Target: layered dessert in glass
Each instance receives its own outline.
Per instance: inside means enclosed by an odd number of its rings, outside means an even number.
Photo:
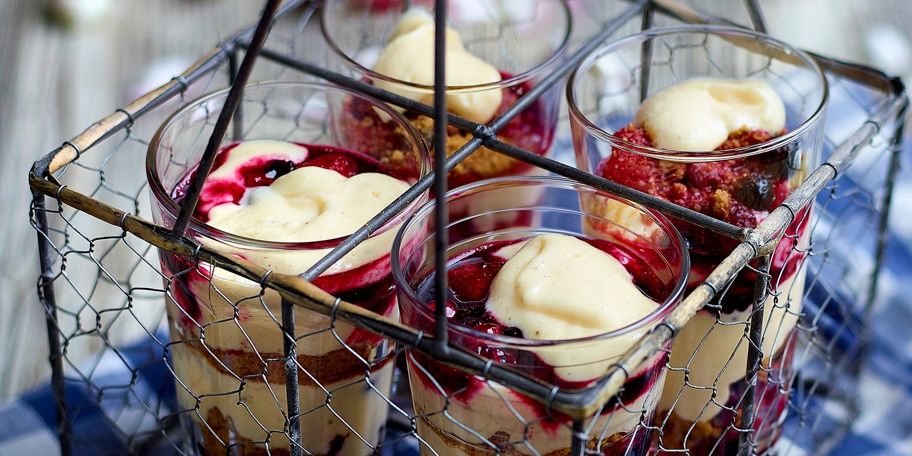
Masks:
[[[186,236],[204,248],[248,261],[274,273],[301,275],[427,173],[430,162],[426,145],[409,122],[380,102],[348,90],[316,83],[264,83],[245,86],[242,102],[202,187]],[[166,281],[172,356],[182,423],[188,439],[183,449],[191,454],[288,454],[291,446],[286,390],[286,359],[283,346],[282,299],[278,292],[231,272],[228,268],[160,250],[162,271]],[[393,368],[392,349],[384,338],[320,314],[300,309],[295,313],[295,346],[302,446],[309,455],[368,455],[378,451],[387,416]],[[187,196],[187,192],[228,91],[208,95],[177,112],[160,128],[150,145],[147,165],[156,221],[171,228]],[[399,318],[390,267],[390,252],[395,233],[406,212],[399,214],[311,281],[322,290],[388,318]],[[350,126],[365,123],[384,124],[383,135],[365,136]],[[426,195],[411,203],[418,206]]]
[[[446,41],[446,102],[449,113],[479,124],[490,124],[542,80],[562,57],[569,42],[571,19],[568,5],[561,0],[497,1],[452,0],[448,2]],[[382,8],[373,8],[362,1],[333,0],[325,2],[322,15],[323,32],[331,52],[330,67],[398,95],[433,106],[435,24],[430,2],[381,3]],[[540,155],[547,154],[553,141],[560,107],[560,92],[556,86],[531,103],[497,132],[498,139]],[[481,146],[448,173],[449,188],[484,179],[510,175],[542,174],[540,169]],[[472,138],[474,132],[447,126],[447,156],[451,155]],[[433,145],[433,118],[421,113],[406,110],[404,114]]]
[[[650,31],[608,44],[594,51],[573,73],[567,90],[576,160],[581,169],[742,228],[755,228],[772,210],[779,206],[818,164],[821,151],[827,87],[822,72],[811,58],[787,45],[752,32],[726,28],[693,26]],[[737,454],[743,421],[750,320],[754,307],[755,283],[760,273],[753,262],[683,327],[673,342],[666,385],[660,405],[659,446],[668,451],[687,449],[692,454]],[[802,304],[805,279],[804,261],[809,244],[809,208],[802,208],[782,234],[770,258],[768,296],[763,305],[761,365],[756,387],[751,442],[760,454],[774,444],[787,407],[793,370],[791,355]],[[690,287],[698,286],[732,251],[738,241],[679,218],[671,218],[687,242],[692,260]],[[585,209],[595,214],[613,213],[612,204],[591,204]],[[625,91],[615,90],[619,83],[628,85]]]
[[[435,207],[430,202],[405,224],[394,244],[393,268],[403,323],[432,335],[435,330],[435,306],[446,305],[449,343],[468,350],[489,363],[519,371],[550,387],[579,390],[591,387],[681,301],[689,264],[682,240],[668,220],[653,211],[562,178],[538,177],[487,180],[455,189],[446,196],[447,202],[482,196],[499,197],[498,193],[530,186],[543,195],[541,204],[516,203],[509,211],[540,222],[534,226],[525,224],[453,238],[447,253],[447,302],[437,303],[434,249],[435,230],[429,230]],[[573,421],[571,417],[500,383],[467,372],[419,351],[411,350],[405,353],[422,454],[569,454],[573,441]],[[602,455],[643,455],[650,447],[649,429],[663,382],[667,353],[661,350],[638,368],[632,369],[622,391],[586,419],[582,445]],[[580,211],[580,199],[610,199],[628,210],[625,220],[597,217]],[[483,212],[452,222],[446,227],[456,233],[471,233],[459,225],[498,215]],[[580,230],[586,223],[610,228],[589,237]]]

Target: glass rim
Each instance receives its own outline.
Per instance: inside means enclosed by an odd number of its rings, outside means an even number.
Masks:
[[[504,346],[523,347],[542,347],[572,344],[580,344],[615,338],[644,328],[653,324],[658,325],[682,300],[687,287],[690,271],[690,256],[683,236],[667,216],[659,211],[641,204],[562,176],[509,176],[478,181],[455,188],[447,192],[446,197],[461,197],[486,190],[500,188],[507,185],[536,186],[574,190],[582,188],[588,191],[613,198],[638,210],[654,219],[677,248],[681,259],[681,272],[667,298],[653,311],[633,323],[615,330],[586,337],[563,339],[535,339],[485,333],[462,325],[450,322],[447,326],[449,331],[474,338],[485,339]],[[418,303],[420,300],[404,274],[401,262],[401,251],[403,235],[423,220],[427,220],[436,206],[432,200],[424,204],[403,223],[397,233],[392,245],[391,268],[394,284],[397,290],[402,290],[412,302]],[[617,223],[575,208],[571,212],[611,223]],[[434,312],[424,312],[431,308],[423,303],[415,306],[417,311],[434,319]],[[536,231],[536,227],[529,227],[523,231]],[[431,232],[423,240],[430,239]],[[400,307],[404,305],[400,299]]]
[[[553,51],[549,57],[526,71],[495,82],[466,85],[445,85],[446,92],[454,94],[470,93],[495,89],[501,89],[518,85],[533,79],[535,75],[552,66],[569,48],[573,27],[572,13],[569,4],[569,0],[556,0],[564,14],[566,27],[559,46]],[[362,65],[339,47],[328,26],[329,7],[323,6],[320,18],[321,33],[332,52],[341,59],[346,65],[370,79],[381,81],[385,83],[402,86],[418,92],[434,93],[434,85],[419,84],[391,77],[375,71]],[[324,3],[330,3],[334,0],[328,0]]]
[[[227,96],[232,88],[226,87],[205,94],[189,102],[170,115],[158,128],[153,135],[147,148],[145,165],[147,178],[152,195],[169,215],[177,217],[182,207],[174,201],[169,190],[165,189],[159,178],[159,171],[156,160],[163,136],[176,121],[204,104]],[[414,126],[400,113],[385,103],[366,94],[340,86],[316,81],[259,81],[248,83],[244,89],[245,93],[251,89],[292,87],[328,91],[334,91],[356,96],[371,103],[374,107],[382,110],[400,123],[414,140],[421,154],[425,159],[420,161],[419,178],[430,173],[430,152],[426,142]],[[240,246],[261,249],[280,250],[329,249],[338,245],[354,233],[332,238],[302,242],[286,242],[265,240],[238,235],[219,229],[192,216],[186,229],[206,237]],[[396,215],[369,236],[373,237],[385,233],[403,223],[411,212],[422,203],[421,198],[416,198],[407,208]]]
[[[602,44],[576,66],[569,75],[565,90],[569,114],[578,124],[593,136],[630,152],[657,159],[680,162],[717,161],[746,157],[778,149],[792,142],[822,121],[829,98],[829,84],[822,67],[807,53],[782,41],[756,31],[727,25],[680,25],[651,29]],[[717,151],[683,151],[645,146],[627,141],[599,127],[579,109],[576,94],[577,81],[597,60],[618,49],[637,43],[642,43],[652,39],[672,35],[685,35],[688,34],[701,34],[721,37],[729,36],[759,40],[771,49],[777,49],[781,55],[788,55],[798,59],[804,68],[814,73],[821,92],[819,102],[812,113],[804,118],[799,125],[783,134],[772,138],[760,144]]]

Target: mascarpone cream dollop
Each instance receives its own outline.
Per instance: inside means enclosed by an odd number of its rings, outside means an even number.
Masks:
[[[730,134],[744,128],[751,130],[763,130],[772,134],[782,131],[785,125],[785,110],[783,102],[772,87],[764,81],[753,79],[732,80],[726,79],[700,78],[680,83],[653,94],[642,103],[635,115],[634,124],[642,126],[651,137],[656,147],[669,150],[695,152],[712,151],[724,142]]]
[[[433,18],[424,10],[412,9],[405,14],[395,28],[386,47],[372,69],[378,73],[406,82],[433,87],[435,54],[434,46],[435,26]],[[498,69],[466,50],[458,33],[448,26],[446,32],[446,85],[451,87],[466,86],[495,83],[503,79]],[[451,113],[478,123],[486,123],[493,118],[502,101],[502,94],[499,88],[473,91],[455,91],[447,95],[447,108]],[[387,90],[429,105],[433,104],[433,91],[419,91],[414,88],[378,81],[377,85]]]
[[[349,235],[362,226],[408,188],[408,183],[381,173],[361,173],[347,178],[335,171],[313,166],[306,166],[294,170],[276,179],[271,185],[248,188],[238,203],[226,203],[215,206],[209,212],[209,224],[218,229],[248,238],[278,242],[308,242],[333,239]],[[259,259],[255,249],[246,250],[244,255],[264,267],[283,273],[300,273],[316,263],[330,249],[295,249],[284,251],[263,251]],[[218,170],[217,178],[230,174],[251,158],[283,152],[299,157],[308,152],[305,147],[279,141],[261,140],[241,143],[230,151],[230,156]],[[391,229],[364,242],[326,272],[332,273],[358,266],[388,254],[395,231]]]
[[[560,340],[582,338],[612,332],[637,322],[657,309],[659,305],[636,287],[630,274],[619,261],[609,254],[575,237],[556,234],[543,234],[526,241],[505,264],[494,279],[486,307],[503,325],[519,327],[527,339]],[[638,340],[646,329],[640,329],[599,343],[588,349],[562,348],[537,350],[537,354],[547,363],[554,367],[558,376],[569,381],[583,381],[595,378],[604,374],[611,359],[621,355]]]

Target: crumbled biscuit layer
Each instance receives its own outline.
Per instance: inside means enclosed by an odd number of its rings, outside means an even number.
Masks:
[[[464,178],[468,177],[474,180],[482,179],[504,175],[511,171],[520,162],[483,146],[467,157],[450,172],[450,178],[461,182]],[[472,134],[463,131],[449,126],[447,133],[446,156],[450,156],[472,139]],[[426,139],[429,144],[433,144],[434,122],[432,118],[425,116],[419,116],[411,120],[413,124]],[[505,142],[510,143],[509,139],[501,138]]]

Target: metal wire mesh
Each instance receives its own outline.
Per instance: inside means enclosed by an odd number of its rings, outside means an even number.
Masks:
[[[319,413],[335,415],[333,399],[346,389],[366,390],[390,411],[384,441],[374,448],[370,438],[355,437],[365,450],[394,454],[421,446],[404,376],[405,346],[432,354],[432,339],[339,300],[296,277],[272,276],[265,269],[209,250],[146,220],[151,212],[147,185],[141,171],[150,137],[166,117],[188,101],[230,83],[253,31],[249,28],[226,41],[169,84],[112,113],[36,163],[29,178],[34,198],[30,219],[39,236],[42,273],[38,291],[47,311],[54,386],[58,394],[63,452],[132,453],[189,451],[180,421],[197,419],[206,424],[197,439],[224,439],[227,423],[199,413],[202,400],[223,400],[245,407],[263,431],[250,441],[221,442],[240,454],[319,451],[294,445],[300,437],[288,429],[289,419]],[[779,454],[811,450],[821,454],[837,442],[857,411],[855,387],[866,340],[866,317],[877,296],[877,275],[882,261],[885,226],[906,102],[902,85],[874,71],[823,59],[837,116],[826,126],[827,163],[816,170],[791,201],[793,213],[806,204],[814,204],[804,306],[790,350],[797,368],[793,378],[781,378],[755,393],[785,398],[789,412],[784,422],[766,422],[771,433],[780,433]],[[346,384],[322,387],[326,401],[297,411],[283,403],[287,353],[271,349],[247,370],[233,373],[238,387],[213,394],[191,391],[169,364],[177,346],[188,345],[211,354],[213,362],[223,363],[231,353],[215,353],[196,338],[180,340],[166,334],[166,299],[175,299],[173,280],[194,272],[195,266],[164,272],[159,268],[159,249],[207,263],[216,263],[256,283],[259,290],[239,299],[223,295],[235,313],[211,324],[237,327],[243,335],[243,308],[251,306],[269,309],[262,300],[266,292],[277,289],[300,313],[325,314],[325,326],[294,336],[300,347],[319,337],[344,342],[336,328],[350,325],[378,333],[392,343],[389,357],[373,359],[340,344],[366,375]],[[563,426],[579,452],[598,452],[582,443],[606,438],[610,425],[591,420],[618,392],[634,365],[664,350],[673,328],[682,326],[719,291],[723,291],[732,276],[750,262],[791,216],[784,210],[770,216],[771,232],[728,231],[745,241],[705,284],[688,296],[683,307],[592,389],[564,391],[489,367],[484,361],[457,350],[448,362],[486,378],[493,395],[503,395],[502,383],[577,419]],[[325,78],[361,90],[376,91],[324,69],[325,47],[312,45],[319,39],[309,2],[289,2],[280,12],[251,79],[310,80]],[[593,43],[639,30],[642,24],[634,18],[651,17],[657,25],[706,19],[710,16],[693,17],[669,8],[667,2],[578,3],[580,22],[570,50],[583,52]],[[532,162],[545,170],[592,184],[685,217],[689,214],[589,176],[563,164],[570,146],[564,118],[554,145],[556,162],[488,138],[485,145],[502,153]],[[501,452],[541,453],[524,436],[476,435]],[[388,386],[375,384],[369,374],[376,364],[399,360]],[[667,420],[637,424],[637,436],[671,433]],[[442,407],[421,413],[443,416],[469,433],[476,432]],[[257,406],[280,412],[281,420],[273,424],[257,418]],[[273,401],[246,403],[243,395],[257,386]],[[737,434],[751,435],[751,427],[736,419],[722,424]],[[515,412],[520,427],[530,428],[544,419]],[[716,404],[743,418],[743,399],[730,406],[720,397]],[[319,377],[299,363],[296,375],[320,385]],[[554,74],[555,84],[576,61],[570,57]],[[751,345],[748,321],[728,323],[745,329],[744,346]],[[661,448],[671,453],[688,451],[660,440]],[[274,315],[275,332],[282,334],[282,315]],[[191,402],[179,402],[174,398],[190,392]],[[90,430],[110,429],[107,439]],[[761,368],[758,377],[768,378],[772,372]],[[700,431],[694,423],[684,435]],[[742,395],[757,384],[747,382]]]

